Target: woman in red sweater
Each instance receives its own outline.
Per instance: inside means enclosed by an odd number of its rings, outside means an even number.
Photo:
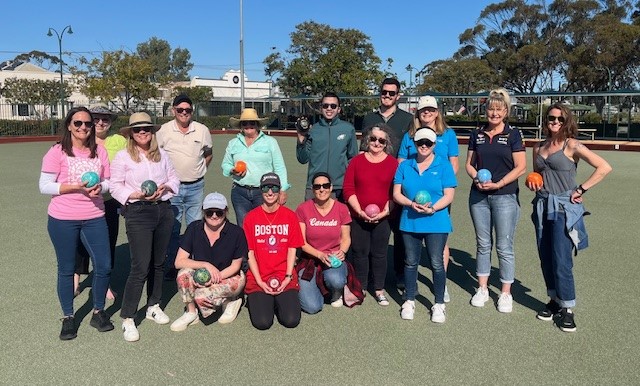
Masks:
[[[387,266],[387,254],[388,242],[391,230],[388,220],[392,207],[392,182],[398,164],[396,159],[391,155],[393,151],[389,135],[390,129],[387,125],[381,123],[365,131],[370,135],[362,140],[365,144],[367,150],[352,159],[346,170],[343,187],[343,195],[350,207],[353,219],[351,231],[353,263],[357,277],[361,283],[364,291],[368,288],[368,281],[370,270],[373,280],[372,284],[376,300],[380,306],[388,306],[389,302],[384,292],[385,281]]]

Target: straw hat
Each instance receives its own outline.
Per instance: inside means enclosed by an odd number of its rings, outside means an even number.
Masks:
[[[230,119],[230,123],[231,127],[236,128],[240,128],[240,122],[245,121],[257,121],[260,126],[264,126],[267,122],[269,118],[259,118],[258,114],[256,110],[252,108],[243,109],[239,119],[232,117]]]
[[[130,136],[132,128],[141,127],[147,127],[151,128],[151,132],[154,133],[159,129],[160,125],[153,124],[151,117],[146,113],[142,112],[138,112],[132,114],[129,119],[129,126],[122,127],[120,130],[121,135],[128,137]]]

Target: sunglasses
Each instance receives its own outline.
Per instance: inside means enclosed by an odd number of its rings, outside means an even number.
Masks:
[[[420,111],[421,114],[426,112],[433,113],[437,111],[437,108],[431,107],[426,107],[421,110]]]
[[[108,118],[94,118],[94,123],[99,123],[101,121],[104,123],[110,123],[111,121],[111,119],[107,117]]]
[[[76,120],[72,122],[72,123],[74,127],[79,128],[84,124],[84,126],[88,128],[92,128],[94,125],[95,124],[91,121],[84,121]]]
[[[275,185],[266,185],[261,187],[261,191],[264,193],[268,193],[270,189],[273,193],[279,193],[280,189],[280,187]]]
[[[325,189],[330,189],[331,185],[331,183],[325,183],[321,184],[313,184],[312,186],[313,190],[318,190],[322,188]]]
[[[416,148],[417,147],[421,147],[426,145],[428,147],[434,146],[432,145],[435,143],[428,139],[420,139],[422,140],[415,141]]]
[[[177,113],[181,114],[183,113],[190,114],[194,111],[193,110],[192,108],[177,108],[175,109]]]
[[[374,136],[370,136],[369,138],[369,142],[372,143],[376,142],[376,141],[382,145],[386,145],[387,144],[387,140],[384,138],[379,138]]]
[[[332,103],[333,104],[325,103],[323,105],[322,103],[322,108],[325,109],[337,109],[339,105]]]
[[[258,125],[257,121],[241,121],[241,126],[245,127],[248,126],[252,126],[254,127]]]
[[[137,134],[141,132],[148,132],[146,133],[152,132],[152,128],[150,127],[133,127],[135,128],[131,128],[131,131],[136,134]]]
[[[225,211],[220,209],[206,209],[205,212],[206,217],[210,218],[214,216],[214,215],[219,218],[222,218],[224,215]]]
[[[549,115],[547,118],[548,122],[555,122],[556,120],[562,124],[565,122],[565,118],[561,116],[557,116]]]
[[[380,94],[381,96],[388,95],[392,97],[397,95],[398,93],[397,91],[385,90],[381,90]]]

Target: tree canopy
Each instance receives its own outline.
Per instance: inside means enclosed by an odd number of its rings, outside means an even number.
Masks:
[[[191,56],[189,50],[181,48],[177,48],[172,51],[169,43],[165,40],[153,37],[146,42],[137,45],[137,53],[142,59],[147,60],[151,63],[153,70],[150,81],[160,83],[165,83],[169,81],[180,81],[189,80],[189,72],[193,67],[193,63],[190,62]]]

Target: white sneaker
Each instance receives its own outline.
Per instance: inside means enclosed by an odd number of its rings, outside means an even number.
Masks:
[[[330,303],[331,306],[335,308],[338,308],[343,306],[343,299],[341,295],[339,298]]]
[[[218,320],[218,323],[223,324],[227,324],[232,322],[235,320],[242,305],[243,299],[239,297],[238,299],[231,301],[226,302],[225,309],[223,313]]]
[[[129,342],[133,342],[138,341],[140,337],[133,318],[125,318],[122,323],[122,328],[124,336],[125,341]]]
[[[450,296],[448,291],[448,287],[445,285],[444,297],[444,301],[445,303],[449,303],[451,301]]]
[[[444,323],[446,319],[446,315],[445,304],[441,303],[436,303],[431,309],[431,321],[435,323]]]
[[[475,306],[476,307],[483,307],[485,304],[489,299],[489,297],[488,288],[484,287],[486,288],[479,287],[476,292],[476,294],[472,297],[471,301],[471,305]]]
[[[193,325],[199,323],[198,312],[196,308],[196,311],[192,313],[187,311],[184,312],[184,314],[173,322],[170,327],[171,330],[177,332],[186,330],[188,326]]]
[[[414,319],[415,307],[415,301],[407,300],[403,303],[401,310],[401,318],[404,320],[412,320]]]
[[[146,318],[154,321],[158,324],[164,325],[169,323],[170,319],[163,311],[160,307],[159,304],[155,304],[155,305],[148,307],[146,313]]]
[[[497,306],[498,311],[502,313],[511,313],[512,311],[512,305],[513,299],[511,294],[509,293],[502,292],[498,299]]]

